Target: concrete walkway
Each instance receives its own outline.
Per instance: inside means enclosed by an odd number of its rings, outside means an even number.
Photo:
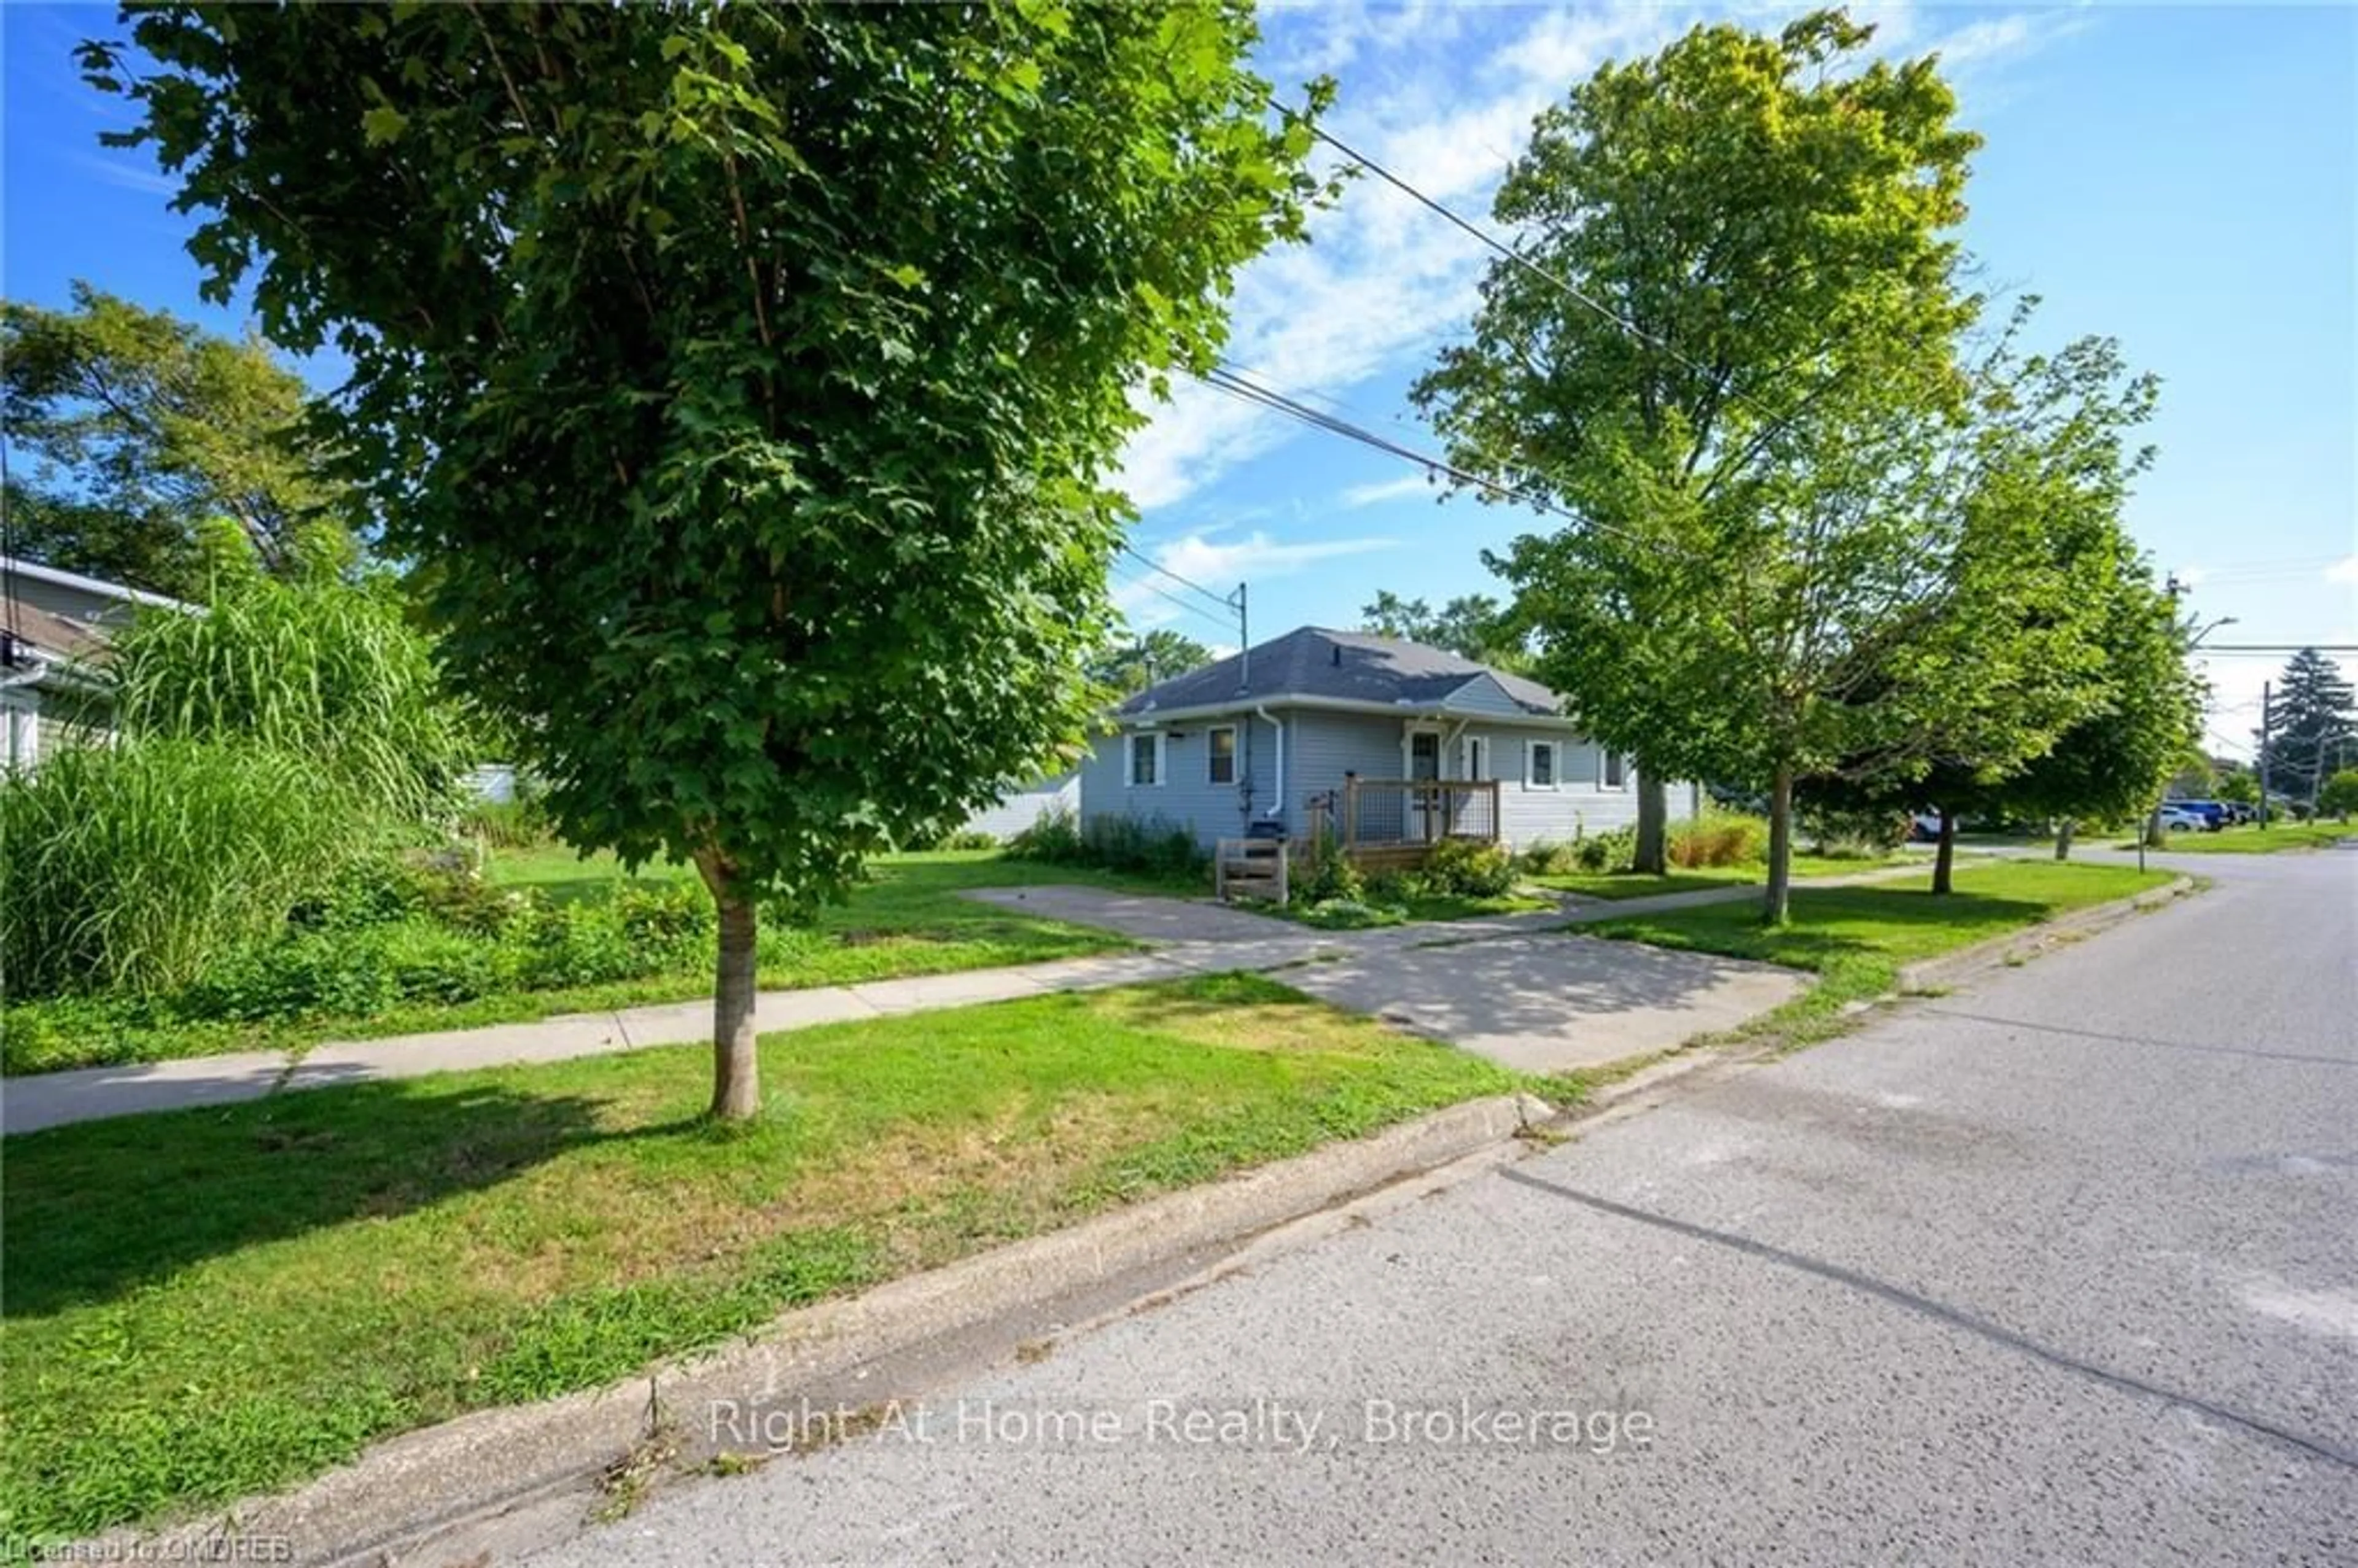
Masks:
[[[500,1065],[551,1062],[648,1047],[709,1042],[713,1026],[712,1002],[700,1000],[503,1024],[316,1045],[307,1051],[252,1052],[0,1078],[0,1136],[97,1119],[254,1099],[274,1092]],[[757,1029],[763,1033],[1047,994],[1163,980],[1200,973],[1276,967],[1301,961],[1335,939],[1288,923],[1261,919],[1291,935],[1284,944],[1178,942],[1149,953],[1113,955],[829,987],[763,992],[756,1000]]]
[[[1807,982],[1788,971],[1702,955],[1672,954],[1627,944],[1570,943],[1543,935],[1579,924],[1758,896],[1758,888],[1738,885],[1617,902],[1569,898],[1563,908],[1355,932],[1325,932],[1215,903],[1053,885],[977,891],[967,895],[1041,916],[1116,931],[1155,945],[1151,951],[761,994],[756,1025],[764,1034],[827,1023],[1226,971],[1284,969],[1289,985],[1531,1072],[1565,1071],[1668,1047],[1697,1033],[1728,1027],[1788,998]],[[547,1062],[710,1039],[711,1001],[700,1000],[506,1024],[319,1045],[308,1050],[246,1053],[0,1078],[0,1135],[86,1120],[249,1100],[283,1091],[491,1066]],[[1909,868],[1837,880],[1864,881],[1909,873]]]

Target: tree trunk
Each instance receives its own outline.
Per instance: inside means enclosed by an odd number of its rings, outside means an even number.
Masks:
[[[2065,817],[2059,820],[2057,830],[2054,858],[2058,862],[2068,860],[2076,827],[2076,818]]]
[[[1640,766],[1638,780],[1638,805],[1633,871],[1639,873],[1659,875],[1667,871],[1667,786],[1654,776],[1650,769]]]
[[[1944,895],[1952,892],[1955,822],[1953,812],[1945,806],[1940,809],[1940,821],[1931,891],[1935,895]]]
[[[1769,804],[1769,829],[1768,882],[1763,915],[1764,923],[1774,927],[1789,921],[1793,803],[1793,775],[1790,768],[1780,768],[1775,773]]]
[[[709,1115],[717,1120],[742,1120],[754,1116],[760,1102],[755,1019],[757,911],[738,884],[733,867],[715,854],[698,855],[698,866],[717,903],[719,931],[715,989],[714,1055],[715,1083]]]

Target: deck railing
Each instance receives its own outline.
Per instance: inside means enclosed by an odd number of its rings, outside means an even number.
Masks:
[[[1411,864],[1421,860],[1433,845],[1451,838],[1494,842],[1500,838],[1499,786],[1497,781],[1361,779],[1352,775],[1340,790],[1313,800],[1307,826],[1310,844],[1320,845],[1330,832],[1336,847],[1361,863]]]

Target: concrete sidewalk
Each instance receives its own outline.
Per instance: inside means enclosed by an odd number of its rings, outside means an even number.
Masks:
[[[1351,932],[1327,932],[1203,900],[1160,898],[1058,885],[979,890],[968,896],[1050,918],[1109,929],[1155,945],[1151,951],[761,994],[756,1015],[761,1033],[1224,971],[1287,969],[1287,983],[1530,1071],[1556,1071],[1617,1059],[1730,1025],[1790,996],[1802,982],[1783,972],[1698,955],[1665,955],[1632,946],[1579,954],[1543,935],[1585,923],[1758,896],[1757,886],[1738,884],[1619,902],[1570,899],[1559,909]],[[276,1092],[509,1065],[539,1063],[710,1040],[713,1005],[701,1000],[505,1024],[323,1044],[307,1050],[237,1054],[0,1078],[0,1136],[92,1119],[251,1100]],[[1476,942],[1500,945],[1478,965],[1453,950]],[[1833,881],[1873,881],[1910,872],[1912,866]]]
[[[698,1000],[503,1024],[316,1045],[308,1050],[243,1053],[0,1078],[0,1136],[77,1121],[254,1099],[277,1091],[500,1065],[550,1062],[648,1047],[708,1042],[714,1026],[711,1000]],[[763,992],[756,1000],[757,1029],[765,1034],[844,1022],[1244,968],[1260,969],[1296,963],[1336,943],[1335,936],[1275,921],[1289,936],[1287,941],[1255,943],[1249,957],[1235,943],[1180,942],[1147,953],[1113,955],[829,987]]]

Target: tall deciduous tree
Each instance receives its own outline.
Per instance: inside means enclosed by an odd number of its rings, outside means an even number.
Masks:
[[[332,475],[332,458],[305,418],[310,400],[306,384],[256,337],[224,339],[187,321],[77,283],[68,311],[11,302],[0,307],[0,385],[7,439],[32,462],[31,471],[11,478],[7,498],[13,538],[26,556],[62,568],[185,599],[200,595],[205,574],[199,531],[212,517],[233,519],[268,570],[297,570],[297,537],[338,537],[345,553],[363,520],[355,489]]]
[[[2150,809],[2167,780],[2201,739],[2201,687],[2188,667],[2184,637],[2171,599],[2157,586],[2143,564],[2131,562],[2105,588],[2094,641],[2102,654],[2097,705],[2059,736],[2049,749],[1999,785],[1999,803],[2013,815],[2051,817],[2057,824],[2056,859],[2067,859],[2077,820],[2138,817]]]
[[[2271,792],[2315,805],[2322,781],[2358,755],[2358,699],[2336,662],[2311,647],[2295,653],[2271,687],[2269,725],[2257,735],[2264,740],[2266,770]]]
[[[193,245],[222,295],[247,276],[273,339],[305,350],[332,338],[352,360],[352,425],[382,475],[394,543],[425,563],[444,655],[481,700],[514,719],[566,836],[636,861],[665,853],[693,860],[719,904],[715,1115],[752,1113],[755,903],[803,910],[842,893],[865,855],[949,825],[1083,738],[1095,694],[1082,664],[1107,634],[1106,567],[1128,506],[1103,481],[1140,419],[1126,395],[1142,378],[1213,364],[1233,270],[1274,241],[1296,236],[1319,188],[1303,173],[1309,127],[1269,110],[1266,85],[1240,64],[1256,35],[1245,5],[1095,7],[1022,0],[1002,7],[792,5],[247,7],[182,3],[138,12],[134,38],[162,69],[131,81],[96,47],[87,67],[146,107],[137,134],[184,182],[181,205],[211,213]]]
[[[1127,697],[1156,684],[1215,662],[1211,650],[1184,634],[1166,628],[1158,627],[1098,656],[1089,666],[1092,678]]]
[[[1955,101],[1930,61],[1862,64],[1871,30],[1822,11],[1767,38],[1728,25],[1697,28],[1653,58],[1604,69],[1542,115],[1496,198],[1495,216],[1520,235],[1520,254],[1487,274],[1471,343],[1447,351],[1415,389],[1460,466],[1573,511],[1584,520],[1554,535],[1522,538],[1500,562],[1539,648],[1538,674],[1566,693],[1599,740],[1639,755],[1647,776],[1704,776],[1767,785],[1773,802],[1769,916],[1783,918],[1794,778],[1829,755],[1812,705],[1871,665],[1889,600],[1921,567],[1920,547],[1871,464],[1918,406],[1950,397],[1951,343],[1975,311],[1952,284],[1967,161],[1978,139],[1952,124]]]
[[[1484,594],[1454,597],[1436,610],[1424,599],[1405,600],[1390,590],[1381,590],[1360,611],[1362,631],[1442,648],[1476,661],[1513,665],[1523,656],[1506,611],[1495,598]]]
[[[2158,599],[2121,521],[2130,485],[2152,455],[2131,441],[2156,406],[2156,378],[2130,373],[2113,341],[2083,338],[2054,354],[2019,358],[2017,344],[2037,303],[2025,300],[2006,330],[1972,370],[1969,397],[1956,413],[1900,424],[1898,442],[1870,447],[1871,460],[1893,475],[1873,500],[1912,528],[1922,566],[1896,585],[1887,615],[1868,615],[1870,667],[1823,696],[1854,745],[1838,764],[1839,782],[1877,799],[1938,806],[1942,819],[1932,891],[1950,892],[1957,814],[2004,803],[2004,790],[2069,728],[2100,710],[2106,701],[2108,633],[2133,656],[2148,651],[2129,644],[2130,629],[2109,624],[2115,599],[2129,618],[2150,612]],[[2164,648],[2180,689],[2185,681],[2174,635]],[[2158,694],[2174,678],[2150,676]]]

